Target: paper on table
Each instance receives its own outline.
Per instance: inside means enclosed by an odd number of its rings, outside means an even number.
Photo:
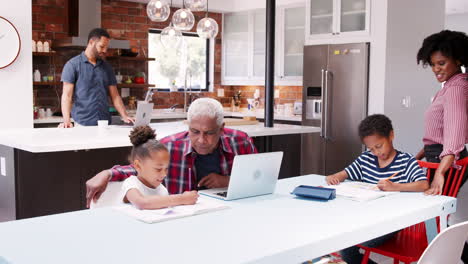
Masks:
[[[373,184],[361,182],[355,182],[349,181],[351,182],[343,182],[338,185],[332,185],[326,187],[336,189],[336,195],[341,196],[357,201],[367,201],[394,194],[399,192],[394,192],[382,191],[378,189],[376,184]]]
[[[166,221],[179,218],[221,210],[229,208],[230,207],[216,200],[210,198],[200,197],[195,205],[185,205],[177,206],[170,208],[159,209],[153,210],[140,210],[129,204],[122,205],[114,207],[114,209],[134,218],[147,223],[153,223]]]

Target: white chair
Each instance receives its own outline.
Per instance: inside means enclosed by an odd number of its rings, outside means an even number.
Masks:
[[[462,263],[460,260],[462,251],[466,240],[468,236],[468,221],[467,221],[449,227],[441,232],[430,244],[423,253],[417,264],[438,264],[442,263],[447,264],[455,264]]]
[[[93,201],[91,201],[90,208],[91,209],[118,205],[120,202],[117,200],[121,190],[121,187],[123,183],[123,181],[119,182],[109,182],[106,189],[99,198],[96,203]]]

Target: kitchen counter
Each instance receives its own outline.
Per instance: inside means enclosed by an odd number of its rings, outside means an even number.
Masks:
[[[96,126],[90,127],[80,127],[69,129],[49,128],[8,130],[0,132],[0,145],[6,146],[34,153],[65,151],[89,149],[95,149],[121,147],[126,147],[131,146],[128,136],[131,129],[130,127],[109,126],[108,128],[100,128]],[[315,127],[283,124],[275,124],[273,128],[266,128],[262,122],[256,125],[234,126],[228,126],[231,128],[243,131],[253,137],[282,135],[311,133],[320,132],[319,128]],[[187,129],[187,125],[180,121],[175,122],[153,123],[150,125],[157,131],[157,138],[161,138]]]
[[[175,119],[185,119],[187,115],[186,113],[177,111],[171,112],[165,111],[161,109],[154,109],[152,115],[152,120]],[[239,117],[241,118],[245,116],[256,116],[257,119],[264,119],[264,114],[263,110],[254,112],[250,112],[250,113],[245,110],[242,110],[239,112],[224,111],[224,117]],[[37,119],[34,120],[34,124],[50,124],[59,123],[63,122],[63,117],[49,117]],[[284,115],[280,115],[274,114],[274,120],[283,121],[294,121],[301,122],[301,115],[294,115],[290,116]],[[129,114],[133,114],[130,111]]]

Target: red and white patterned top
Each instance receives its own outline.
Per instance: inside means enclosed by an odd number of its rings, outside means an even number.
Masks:
[[[457,161],[459,157],[459,154],[468,142],[468,73],[461,73],[453,76],[446,81],[442,89],[437,92],[432,103],[425,113],[425,133],[423,139],[424,145],[439,144],[443,144],[443,150],[439,157],[441,158],[447,155],[454,155]]]

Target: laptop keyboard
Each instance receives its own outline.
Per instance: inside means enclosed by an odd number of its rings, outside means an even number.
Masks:
[[[227,195],[227,191],[223,192],[216,193],[216,195],[224,197],[228,196]]]

